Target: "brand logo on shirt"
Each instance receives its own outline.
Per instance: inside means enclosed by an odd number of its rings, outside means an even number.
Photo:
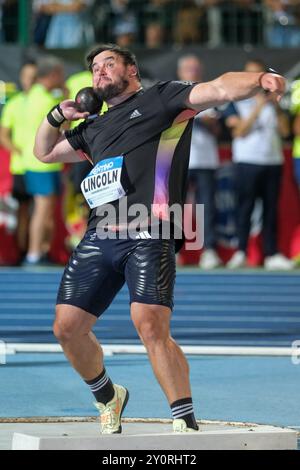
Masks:
[[[148,231],[142,231],[144,232],[139,232],[141,233],[137,234],[136,239],[149,239],[149,238],[151,239],[152,238]]]
[[[141,116],[141,113],[136,109],[135,109],[130,116],[130,119],[133,119]]]

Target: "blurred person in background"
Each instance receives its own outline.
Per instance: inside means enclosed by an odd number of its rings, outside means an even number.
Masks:
[[[200,7],[195,0],[187,0],[179,6],[174,25],[174,35],[173,39],[177,44],[184,45],[195,43],[203,42],[204,36],[204,32],[201,26],[201,21],[205,10],[202,4]]]
[[[299,47],[300,43],[300,4],[299,0],[264,0],[264,3],[267,8],[267,12],[269,19],[269,25],[267,33],[268,44],[273,47]]]
[[[57,196],[60,191],[60,174],[62,167],[62,163],[55,163],[54,165],[44,164],[40,162],[34,157],[33,149],[36,132],[46,112],[57,104],[62,97],[62,92],[56,97],[54,93],[55,90],[62,90],[64,86],[64,72],[63,63],[55,57],[49,56],[45,56],[37,62],[37,81],[32,87],[28,94],[27,99],[26,111],[24,117],[24,134],[26,138],[23,143],[23,155],[26,172],[25,179],[27,192],[33,196],[33,213],[30,221],[29,234],[29,246],[24,264],[35,265],[43,261],[49,250],[53,234],[54,226],[54,212]]]
[[[47,31],[45,42],[46,48],[75,48],[94,42],[94,34],[92,22],[88,17],[89,9],[93,6],[94,0],[55,0],[57,1],[47,3],[44,7],[43,12],[49,15],[52,15],[51,21]]]
[[[200,261],[200,267],[204,269],[212,269],[219,266],[221,262],[216,250],[217,239],[216,228],[216,207],[215,203],[216,185],[216,171],[219,166],[219,158],[217,142],[217,136],[220,131],[216,109],[208,109],[195,115],[193,126],[190,155],[189,172],[189,183],[195,186],[195,196],[196,204],[204,204],[204,249]],[[203,82],[203,65],[197,56],[191,55],[180,57],[177,67],[177,75],[180,80],[195,82]]]
[[[226,123],[231,130],[233,138],[232,153],[235,168],[237,199],[237,222],[238,250],[227,264],[228,268],[240,268],[246,266],[246,252],[250,233],[251,217],[256,200],[261,198],[263,206],[263,217],[262,224],[264,267],[269,270],[276,269],[293,269],[293,262],[278,252],[277,239],[277,224],[278,204],[281,182],[283,159],[281,136],[285,137],[289,135],[289,124],[287,118],[280,109],[272,94],[261,92],[254,97],[230,104],[225,111]],[[251,60],[246,63],[244,71],[253,72],[261,72],[266,71],[265,65],[259,60]]]
[[[1,117],[1,129],[0,134],[1,144],[11,153],[10,166],[10,171],[13,176],[12,196],[18,201],[16,239],[21,258],[25,256],[28,246],[28,235],[30,215],[30,210],[32,197],[26,190],[24,175],[25,171],[24,163],[22,155],[23,147],[27,137],[24,124],[26,117],[26,110],[28,94],[36,79],[37,68],[34,62],[30,61],[25,63],[21,68],[19,78],[22,91],[10,99],[4,106]]]
[[[138,30],[137,22],[137,18],[134,10],[133,5],[129,0],[110,0],[110,6],[112,18],[112,34],[114,42],[121,47],[127,47],[135,43]]]
[[[294,136],[292,153],[293,159],[294,175],[300,192],[300,80],[298,79],[292,84],[291,103],[290,110],[292,114],[293,118],[293,132]]]
[[[148,0],[144,6],[140,21],[143,26],[143,34],[145,45],[150,48],[158,48],[159,43],[161,43],[173,41],[173,24],[177,14],[178,9],[180,6],[180,2],[175,2],[172,0]]]
[[[145,44],[146,48],[151,49],[158,49],[163,46],[164,40],[164,29],[160,23],[156,22],[151,22],[146,26],[145,33]]]
[[[33,40],[34,44],[43,47],[45,44],[47,34],[50,24],[52,17],[52,10],[50,10],[50,4],[54,4],[52,0],[33,0],[32,4],[33,18]]]
[[[222,29],[223,43],[238,45],[247,44],[260,44],[263,42],[264,18],[260,0],[233,0],[229,1],[227,0],[222,2],[221,7],[220,5],[222,20]]]
[[[18,41],[18,32],[19,10],[19,0],[2,0],[2,9],[1,7],[2,13],[2,24],[3,42],[14,43]]]

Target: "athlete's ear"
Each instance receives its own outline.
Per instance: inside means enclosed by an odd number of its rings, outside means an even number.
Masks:
[[[134,65],[129,65],[129,76],[132,77],[136,76],[137,74],[137,67]]]

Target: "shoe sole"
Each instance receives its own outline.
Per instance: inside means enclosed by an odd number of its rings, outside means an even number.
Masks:
[[[126,390],[126,394],[125,398],[121,411],[120,417],[120,421],[121,421],[122,415],[125,408],[128,402],[129,398],[129,393],[127,389],[124,390]],[[118,434],[122,433],[122,426],[120,423],[120,426],[118,430],[111,434]]]

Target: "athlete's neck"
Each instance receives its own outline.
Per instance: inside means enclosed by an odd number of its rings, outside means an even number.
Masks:
[[[126,100],[133,95],[142,89],[142,87],[140,83],[138,83],[138,84],[133,87],[135,88],[129,87],[121,94],[107,101],[108,107],[109,108],[110,108],[121,103]]]

